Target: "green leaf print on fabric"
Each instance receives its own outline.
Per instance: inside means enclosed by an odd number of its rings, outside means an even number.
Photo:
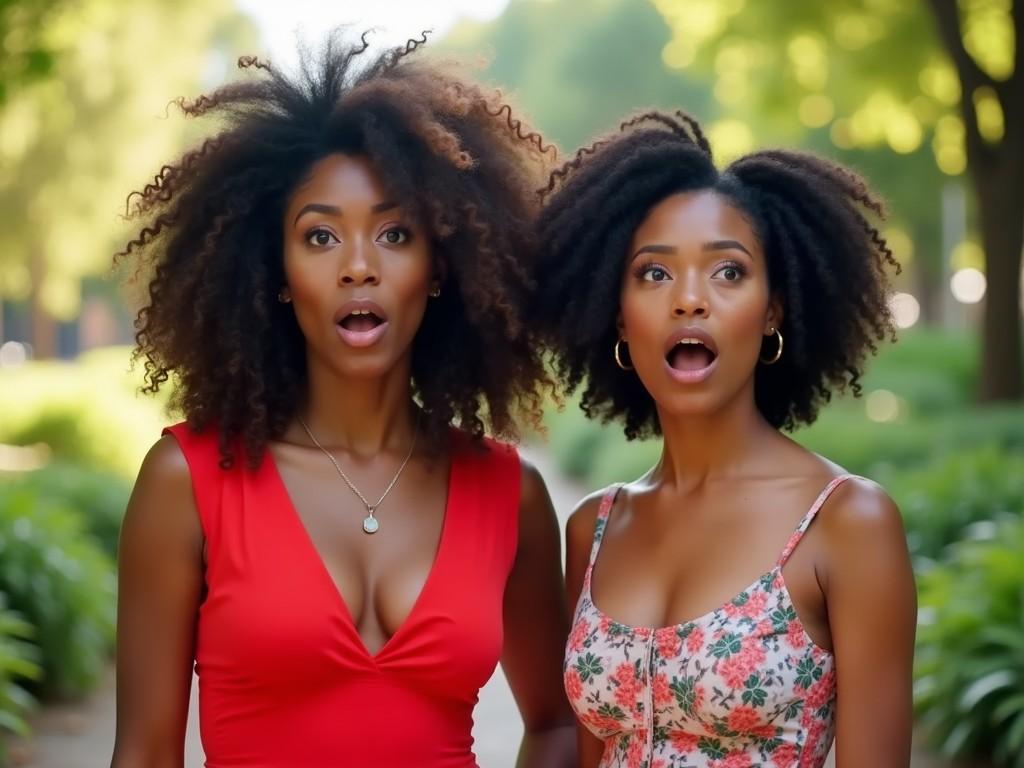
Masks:
[[[591,653],[586,653],[585,655],[577,659],[576,668],[583,682],[587,682],[592,678],[601,675],[604,670],[599,658]]]

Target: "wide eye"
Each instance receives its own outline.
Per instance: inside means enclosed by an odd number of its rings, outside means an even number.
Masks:
[[[402,244],[408,241],[410,236],[408,230],[401,227],[392,227],[383,232],[379,238],[389,245],[397,245]]]
[[[311,245],[319,247],[326,247],[338,243],[337,239],[329,230],[321,228],[317,228],[307,233],[307,242]]]
[[[720,278],[729,282],[734,282],[738,281],[744,276],[745,272],[742,267],[736,264],[726,264],[717,269],[712,277]]]
[[[653,265],[649,265],[643,268],[640,273],[640,276],[643,280],[653,282],[661,282],[669,279],[670,277],[667,271],[663,268],[655,264]]]

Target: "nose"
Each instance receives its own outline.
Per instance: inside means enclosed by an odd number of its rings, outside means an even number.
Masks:
[[[677,282],[678,287],[673,299],[672,312],[675,317],[706,317],[709,313],[709,306],[705,284],[700,274],[693,271],[688,271],[684,278]]]
[[[380,281],[379,269],[373,248],[365,244],[362,238],[353,238],[340,249],[342,256],[337,279],[339,285],[350,287],[366,285],[377,285]]]

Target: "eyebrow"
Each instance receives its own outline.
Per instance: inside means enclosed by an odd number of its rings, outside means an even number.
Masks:
[[[340,207],[318,203],[310,203],[303,206],[297,214],[293,223],[294,224],[304,215],[311,212],[332,215],[338,217],[342,217],[342,211]],[[371,212],[375,214],[384,212],[398,207],[397,203],[393,201],[384,201],[371,206]]]
[[[704,243],[701,250],[708,251],[727,250],[736,249],[745,253],[753,258],[749,250],[739,242],[734,240],[717,240]],[[649,253],[667,255],[677,254],[677,250],[675,246],[659,244],[649,244],[641,247],[634,254],[631,260],[644,253]]]

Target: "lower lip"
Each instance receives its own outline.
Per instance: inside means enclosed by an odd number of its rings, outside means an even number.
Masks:
[[[687,370],[680,370],[673,368],[666,360],[665,367],[670,377],[678,383],[687,384],[695,384],[703,382],[710,377],[716,366],[717,362],[717,358],[707,366],[701,369]]]
[[[385,321],[371,330],[365,331],[354,331],[346,329],[340,325],[335,325],[338,335],[342,341],[351,347],[358,348],[365,348],[373,345],[383,336],[388,326],[388,322]]]

